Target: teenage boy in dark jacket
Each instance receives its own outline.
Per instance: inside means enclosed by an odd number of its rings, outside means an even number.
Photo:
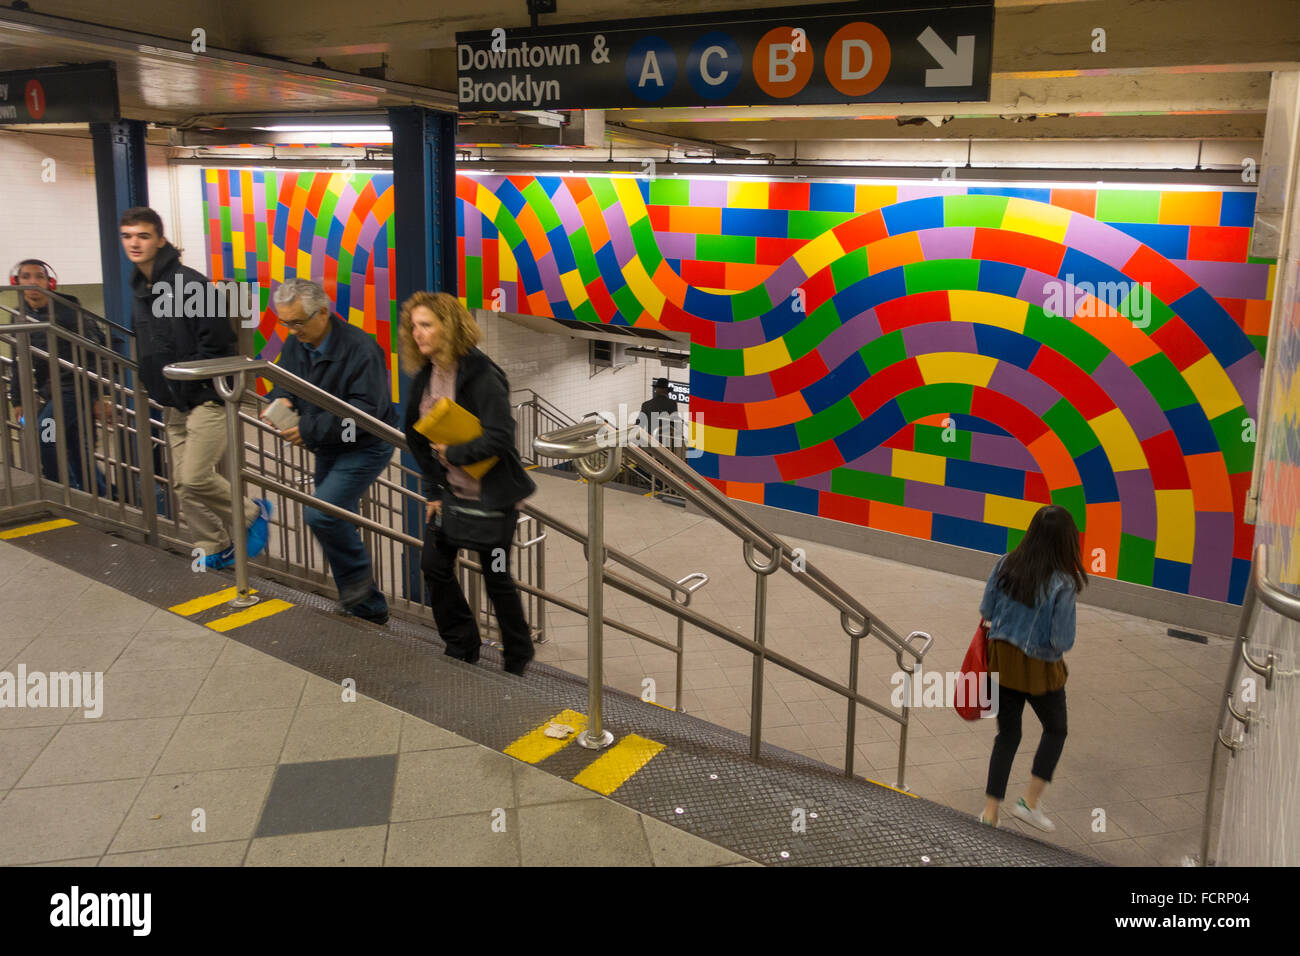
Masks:
[[[38,411],[37,422],[42,473],[49,480],[58,481],[57,428],[46,424],[56,419],[48,360],[33,357],[33,384]],[[23,291],[21,299],[22,313],[35,321],[50,321],[101,346],[105,344],[105,337],[94,318],[88,315],[81,324],[77,309],[34,289]],[[83,490],[80,417],[73,374],[60,367],[57,378],[64,416],[63,438],[67,456],[69,484],[74,489]],[[18,285],[52,289],[52,277],[46,263],[38,259],[25,259],[15,267],[12,274]],[[16,419],[24,420],[20,378],[16,373],[11,384],[10,397]],[[94,472],[99,495],[106,495],[105,481],[94,461],[94,444],[88,435],[84,450]],[[52,337],[41,331],[28,336],[31,347],[47,351]],[[70,342],[58,339],[58,358],[74,364],[74,351]],[[76,297],[61,292],[60,297],[68,303],[78,304]]]
[[[276,364],[394,428],[399,423],[383,351],[372,336],[334,314],[323,288],[314,282],[294,277],[277,286],[272,305],[289,334]],[[315,455],[314,496],[356,514],[364,493],[392,461],[393,445],[348,421],[278,387],[269,392],[268,399],[288,403],[300,414],[299,422],[280,433],[291,442],[305,446]],[[382,625],[389,619],[388,603],[373,581],[371,561],[355,524],[305,505],[302,514],[321,546],[336,582],[343,612]]]
[[[133,292],[133,322],[138,344],[139,377],[152,399],[165,406],[164,423],[172,461],[172,484],[182,504],[185,521],[195,535],[195,545],[203,551],[205,566],[217,570],[234,565],[234,550],[229,530],[234,520],[243,520],[248,529],[247,542],[249,558],[256,557],[266,546],[271,505],[267,501],[245,497],[237,509],[232,507],[230,484],[218,469],[228,444],[224,405],[211,380],[188,382],[168,380],[162,372],[167,364],[238,355],[237,340],[229,315],[218,314],[226,308],[208,309],[208,303],[225,299],[208,295],[208,278],[179,262],[179,251],[164,238],[161,217],[149,207],[129,208],[120,219],[120,236],[126,256],[137,267],[130,280]]]

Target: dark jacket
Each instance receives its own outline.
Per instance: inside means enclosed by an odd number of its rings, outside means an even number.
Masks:
[[[391,399],[390,383],[383,350],[370,334],[332,314],[329,334],[321,345],[325,353],[314,362],[308,349],[293,335],[287,338],[276,364],[397,429],[400,415]],[[343,419],[319,408],[277,386],[268,393],[269,401],[284,396],[300,414],[299,433],[306,447],[314,453],[333,455],[388,442],[357,426],[353,442],[343,442]]]
[[[447,447],[445,454],[451,464],[462,466],[495,456],[500,460],[480,480],[483,508],[496,510],[509,508],[535,491],[536,485],[523,467],[515,446],[515,423],[510,409],[508,381],[505,374],[494,362],[478,349],[472,349],[459,359],[453,401],[478,417],[484,433],[472,442]],[[413,427],[419,416],[419,407],[433,370],[429,363],[413,379],[406,400],[405,430],[410,449],[422,472],[421,492],[428,499],[437,500],[447,486],[446,473],[428,439]]]
[[[52,396],[48,359],[33,357],[33,381],[38,403],[49,401]],[[75,333],[79,332],[77,310],[51,297],[49,301],[53,308],[53,319],[57,325]],[[105,337],[96,320],[90,313],[86,313],[84,330],[85,338],[101,346],[105,345]],[[35,310],[27,302],[25,296],[21,298],[22,313],[35,321],[50,321],[49,306]],[[32,347],[48,352],[47,332],[35,332],[28,337]],[[14,374],[10,392],[11,404],[20,405],[22,401],[20,376]],[[60,388],[66,392],[74,388],[73,374],[64,368],[59,370]],[[61,339],[58,350],[59,357],[70,362],[74,362],[73,345]],[[72,303],[78,303],[77,297],[65,294],[61,297]]]
[[[161,371],[167,364],[238,355],[233,308],[226,308],[227,316],[206,315],[207,292],[204,296],[204,315],[184,316],[185,296],[180,302],[175,299],[176,277],[180,276],[183,290],[191,283],[208,284],[208,279],[199,272],[180,263],[178,250],[167,242],[154,260],[152,275],[148,278],[137,268],[130,277],[133,294],[133,323],[137,338],[140,376],[153,400],[186,412],[206,402],[221,401],[210,380],[190,382],[168,380]],[[166,299],[159,306],[162,316],[155,315],[155,299]],[[156,296],[153,290],[160,282],[168,289]]]

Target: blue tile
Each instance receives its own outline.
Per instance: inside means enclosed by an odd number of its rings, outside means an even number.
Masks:
[[[907,423],[895,399],[890,399],[865,419],[834,439],[835,444],[845,461],[851,461],[875,449],[905,427]]]
[[[1185,456],[1211,452],[1218,453],[1220,450],[1217,438],[1201,406],[1197,403],[1166,411],[1165,414]]]
[[[1243,357],[1256,351],[1255,346],[1226,311],[1203,287],[1198,286],[1170,305],[1212,352],[1221,365],[1228,367]]]
[[[1112,224],[1121,231],[1137,239],[1164,257],[1177,260],[1186,260],[1190,233],[1190,225],[1173,225],[1130,223]]]
[[[1229,191],[1225,190],[1222,194],[1222,200],[1220,226],[1229,227],[1253,227],[1257,196],[1256,191]]]
[[[981,355],[992,357],[1024,369],[1028,369],[1041,347],[1040,343],[1022,334],[1001,327],[975,323],[975,334],[978,350]]]
[[[923,229],[944,227],[943,197],[932,197],[907,201],[884,207],[882,212],[889,235],[893,236]]]
[[[852,184],[813,182],[810,186],[810,199],[809,208],[813,211],[855,212],[855,188]]]
[[[1189,564],[1156,558],[1154,564],[1152,585],[1155,587],[1184,594],[1188,592],[1191,568]]]
[[[947,461],[945,476],[945,484],[952,487],[1016,498],[1023,497],[1025,472],[1023,470],[952,458]]]
[[[1081,478],[1085,494],[1085,500],[1089,503],[1114,502],[1119,501],[1119,494],[1116,480],[1104,448],[1099,445],[1074,459]]]
[[[819,494],[816,490],[782,483],[770,483],[765,486],[764,504],[811,515],[818,515]]]
[[[982,260],[979,265],[978,290],[984,292],[1018,298],[1020,289],[1026,270],[1023,266],[990,260]]]
[[[724,236],[766,236],[784,237],[788,234],[788,212],[784,210],[750,209],[739,208],[722,208],[720,234]]]
[[[982,522],[933,513],[931,521],[931,540],[963,547],[999,554],[1005,553],[1007,542],[1007,529]]]

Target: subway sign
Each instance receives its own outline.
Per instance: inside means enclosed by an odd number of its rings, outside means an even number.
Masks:
[[[112,122],[120,118],[115,66],[111,61],[89,64],[0,72],[0,124],[26,124]]]
[[[859,3],[787,8],[523,29],[498,29],[457,34],[458,99],[461,110],[516,110],[690,106],[988,101],[994,12],[991,0],[982,2],[936,3],[905,6]]]

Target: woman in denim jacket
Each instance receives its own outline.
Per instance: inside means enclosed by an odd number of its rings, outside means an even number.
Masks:
[[[1021,737],[1021,719],[1025,702],[1030,704],[1044,729],[1034,760],[1030,784],[1011,813],[1047,833],[1056,828],[1038,807],[1039,798],[1051,778],[1062,751],[1067,732],[1065,685],[1068,674],[1062,655],[1073,647],[1076,621],[1075,597],[1087,581],[1081,556],[1080,536],[1070,511],[1053,504],[1038,510],[1018,547],[997,562],[987,582],[979,612],[989,624],[988,667],[998,684],[996,701],[998,728],[990,760],[982,822],[996,826],[1010,771]]]

